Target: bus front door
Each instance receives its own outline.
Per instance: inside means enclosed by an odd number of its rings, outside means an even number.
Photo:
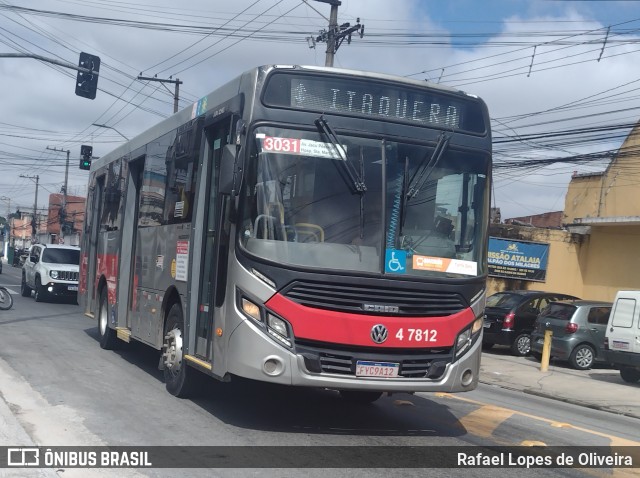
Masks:
[[[226,251],[228,247],[222,228],[224,214],[222,212],[225,203],[218,193],[218,183],[221,157],[224,145],[227,144],[231,128],[229,120],[219,122],[205,129],[206,144],[204,150],[204,156],[206,164],[200,181],[199,204],[203,205],[199,214],[200,224],[204,225],[199,243],[201,254],[194,256],[202,259],[198,264],[194,264],[192,278],[198,277],[198,293],[195,332],[190,338],[195,338],[195,354],[211,364],[214,355],[213,334],[216,307],[220,307],[225,284],[220,279],[220,274],[226,270]]]
[[[97,258],[98,254],[98,236],[100,220],[100,214],[102,206],[102,198],[105,180],[104,175],[96,179],[96,184],[91,195],[89,197],[89,203],[87,210],[89,213],[86,218],[87,222],[85,232],[88,236],[84,240],[89,242],[85,246],[85,250],[88,251],[87,256],[81,260],[86,260],[86,269],[84,269],[85,274],[83,280],[86,288],[84,309],[85,313],[89,313],[95,309],[97,300],[96,293],[97,292],[96,283]]]

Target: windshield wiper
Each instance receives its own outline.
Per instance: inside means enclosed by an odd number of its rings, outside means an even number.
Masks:
[[[448,147],[450,136],[442,132],[438,138],[436,145],[431,155],[425,155],[420,164],[409,181],[408,175],[409,165],[408,157],[405,161],[405,172],[404,170],[405,179],[403,185],[406,190],[402,197],[401,208],[401,225],[400,232],[402,232],[406,216],[408,203],[415,197],[426,184],[430,176],[438,164]]]
[[[433,152],[427,163],[427,157],[426,154],[410,181],[407,189],[406,198],[406,202],[415,197],[424,186],[446,150],[447,149],[450,137],[443,132],[439,137]]]
[[[348,159],[343,147],[340,144],[336,134],[323,116],[322,115],[317,119],[315,120],[315,124],[320,131],[328,138],[341,160],[339,163],[343,171],[349,179],[350,183],[349,185],[356,193],[363,194],[367,190],[364,179],[362,159],[361,157],[360,172],[354,167]]]

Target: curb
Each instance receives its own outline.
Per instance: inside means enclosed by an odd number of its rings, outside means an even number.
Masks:
[[[482,383],[486,385],[497,387],[512,391],[525,393],[531,395],[554,400],[574,405],[592,409],[623,416],[640,419],[640,415],[630,412],[625,412],[602,406],[574,399],[562,397],[545,392],[543,392],[531,389],[524,389],[502,385],[488,381],[479,380],[479,383]]]

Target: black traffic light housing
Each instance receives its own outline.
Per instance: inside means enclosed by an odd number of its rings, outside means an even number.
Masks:
[[[80,161],[79,168],[85,170],[90,170],[93,149],[92,146],[86,145],[81,145],[81,156]]]
[[[81,52],[79,59],[79,67],[85,68],[91,71],[91,73],[87,72],[79,71],[77,75],[75,94],[79,96],[91,99],[95,99],[96,95],[98,79],[98,74],[100,66],[100,58],[96,56],[87,53]]]

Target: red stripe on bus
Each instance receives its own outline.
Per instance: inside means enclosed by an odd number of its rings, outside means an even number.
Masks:
[[[373,346],[389,348],[419,348],[448,347],[452,346],[458,333],[473,321],[475,317],[471,309],[466,309],[456,314],[444,317],[419,317],[375,316],[325,310],[307,307],[292,301],[277,293],[265,305],[290,323],[295,337],[322,342],[362,346]],[[381,344],[374,343],[371,337],[372,328],[380,323],[388,329],[388,336],[385,342]]]

